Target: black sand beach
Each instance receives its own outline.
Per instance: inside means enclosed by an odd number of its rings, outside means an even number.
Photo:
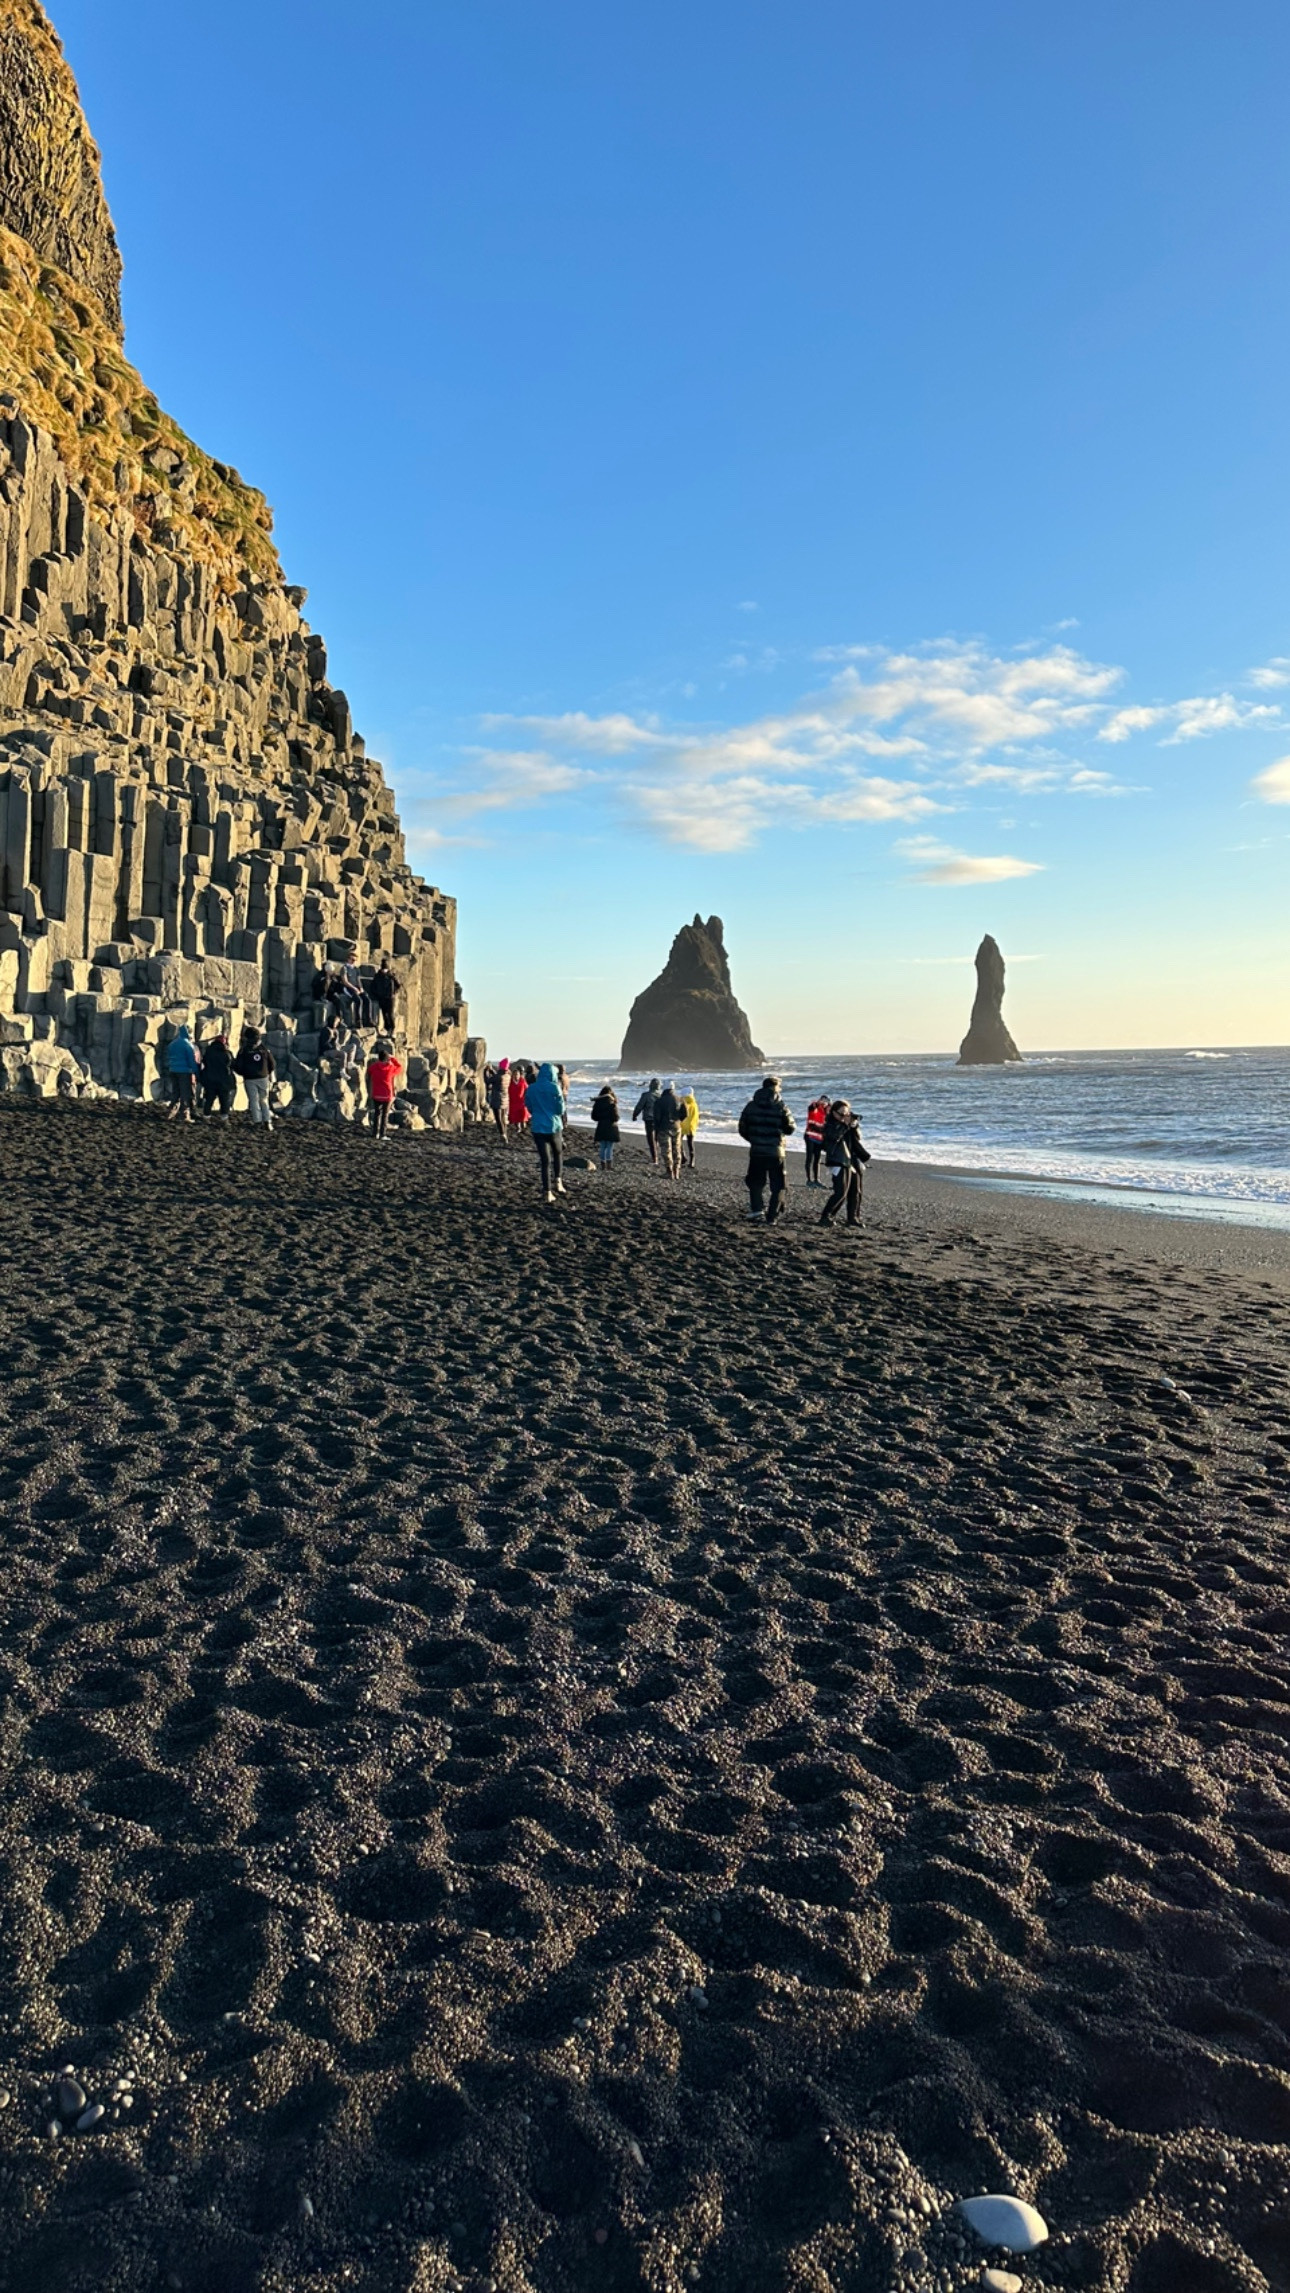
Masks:
[[[0,1581],[0,2283],[12,2293],[343,2293],[455,2288],[843,2293],[977,2285],[986,2253],[960,2231],[952,2201],[994,2187],[1034,2199],[1053,2237],[1016,2267],[1027,2285],[1189,2293],[1290,2286],[1290,1476],[1290,1239],[973,1191],[927,1174],[874,1170],[864,1235],[818,1233],[795,1166],[791,1218],[776,1232],[747,1226],[729,1158],[666,1190],[630,1148],[610,1180],[576,1172],[558,1212],[540,1209],[530,1157],[487,1138],[368,1140],[317,1125],[209,1134],[112,1106],[0,1106],[3,1577]],[[52,2082],[68,2063],[103,2119],[52,2139]]]

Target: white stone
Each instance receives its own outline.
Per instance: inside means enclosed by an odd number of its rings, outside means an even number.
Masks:
[[[968,2224],[984,2243],[1014,2252],[1030,2252],[1047,2240],[1049,2233],[1046,2222],[1034,2207],[1009,2195],[986,2194],[960,2202],[959,2210]]]
[[[1023,2293],[1023,2280],[1012,2272],[987,2268],[981,2272],[980,2284],[983,2293]]]

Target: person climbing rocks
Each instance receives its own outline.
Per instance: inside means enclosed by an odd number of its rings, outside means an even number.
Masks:
[[[368,985],[368,993],[372,1004],[379,1013],[381,1025],[388,1036],[394,1033],[395,1002],[399,987],[398,980],[392,970],[388,955],[383,955]]]
[[[173,1120],[181,1116],[185,1122],[192,1122],[195,1109],[195,1081],[202,1068],[201,1055],[193,1041],[189,1024],[181,1023],[167,1048],[166,1058],[170,1097],[168,1119]]]
[[[566,1192],[563,1180],[563,1134],[567,1105],[566,1096],[560,1086],[555,1065],[548,1061],[541,1066],[535,1079],[528,1087],[526,1105],[529,1125],[537,1150],[544,1204],[551,1204]]]
[[[366,1074],[369,1099],[371,1127],[375,1138],[381,1142],[387,1141],[389,1120],[403,1066],[395,1055],[393,1043],[383,1038],[378,1040],[367,1063]]]
[[[511,1066],[507,1086],[507,1103],[508,1123],[510,1131],[518,1136],[522,1133],[528,1121],[527,1106],[528,1079],[521,1064],[516,1063]]]
[[[831,1103],[823,1134],[823,1154],[833,1182],[833,1191],[820,1216],[820,1224],[832,1225],[845,1203],[846,1223],[850,1226],[863,1226],[860,1214],[863,1166],[872,1158],[861,1138],[859,1118],[843,1098]]]
[[[654,1134],[658,1160],[662,1163],[664,1179],[675,1180],[680,1174],[680,1125],[683,1113],[681,1099],[669,1080],[660,1091],[655,1103],[654,1118]]]
[[[786,1181],[784,1140],[795,1131],[794,1119],[781,1098],[779,1077],[768,1076],[742,1111],[737,1129],[749,1146],[749,1161],[745,1181],[749,1195],[748,1218],[773,1223],[778,1218]],[[763,1208],[769,1187],[769,1209]]]
[[[820,1188],[824,1184],[819,1175],[825,1128],[830,1109],[830,1102],[826,1094],[820,1094],[811,1103],[807,1111],[804,1127],[805,1160],[806,1166],[805,1182],[808,1188]]]
[[[244,1030],[234,1066],[246,1089],[251,1125],[255,1127],[263,1126],[270,1134],[273,1129],[271,1094],[276,1068],[275,1060],[258,1028],[249,1025]]]
[[[651,1162],[657,1163],[658,1157],[655,1135],[655,1115],[661,1086],[659,1078],[655,1077],[644,1087],[634,1107],[632,1119],[642,1121]]]
[[[695,1151],[700,1112],[693,1086],[687,1086],[681,1097],[680,1141],[682,1166],[693,1169],[695,1165]]]
[[[219,1117],[226,1121],[230,1118],[236,1087],[234,1065],[227,1029],[222,1030],[204,1046],[200,1082],[203,1111],[208,1118],[214,1115],[217,1104]]]
[[[600,1168],[606,1170],[612,1168],[614,1148],[620,1141],[620,1112],[616,1093],[607,1082],[599,1092],[590,1109],[591,1120],[593,1124]]]

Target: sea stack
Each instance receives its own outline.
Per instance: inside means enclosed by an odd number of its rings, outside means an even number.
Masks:
[[[977,988],[968,1031],[961,1045],[958,1065],[969,1066],[1021,1063],[1022,1058],[1001,1015],[1005,986],[1005,962],[993,936],[985,935],[975,956]]]
[[[739,1071],[763,1065],[765,1056],[753,1042],[748,1019],[733,994],[721,918],[712,915],[705,923],[698,914],[676,934],[665,969],[633,1002],[620,1060],[620,1069],[655,1068]]]
[[[326,647],[301,616],[306,592],[284,582],[266,500],[231,467],[199,449],[161,408],[123,352],[118,248],[74,78],[37,0],[0,0],[0,1086],[36,1095],[154,1097],[170,1039],[184,1022],[197,1039],[250,1022],[266,1029],[284,1099],[300,1114],[352,1119],[360,1108],[351,1070],[319,1058],[317,983],[326,960],[373,966],[387,953],[399,984],[396,1024],[408,1086],[402,1118],[452,1129],[481,1110],[482,1060],[455,977],[455,903],[411,872],[389,786],[354,730],[346,694],[329,683]]]

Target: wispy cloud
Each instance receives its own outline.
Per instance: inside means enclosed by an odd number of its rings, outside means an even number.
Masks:
[[[1278,656],[1272,658],[1266,663],[1256,667],[1248,673],[1248,681],[1259,689],[1277,689],[1290,685],[1290,657]]]
[[[1290,755],[1275,762],[1252,780],[1251,787],[1254,794],[1263,802],[1273,804],[1290,804]]]
[[[902,840],[897,847],[905,857],[916,862],[914,881],[932,886],[949,887],[994,883],[1042,872],[1044,864],[1025,860],[1011,855],[975,855],[964,853],[931,838],[919,837]]]
[[[444,787],[443,808],[454,814],[522,809],[575,796],[620,810],[666,842],[710,852],[744,850],[767,832],[921,820],[997,795],[1111,797],[1134,792],[1079,754],[1089,741],[1119,746],[1145,734],[1167,747],[1234,730],[1267,730],[1281,723],[1280,705],[1219,694],[1137,703],[1121,698],[1124,670],[1088,659],[1065,642],[1045,640],[1003,655],[976,641],[945,640],[906,651],[863,645],[829,645],[814,656],[825,672],[818,688],[786,708],[722,725],[682,724],[658,714],[583,710],[484,718],[482,743],[462,752],[463,772]],[[949,853],[923,881],[991,881],[1032,871],[1039,863]],[[783,667],[770,647],[743,650],[726,666],[740,669]]]

